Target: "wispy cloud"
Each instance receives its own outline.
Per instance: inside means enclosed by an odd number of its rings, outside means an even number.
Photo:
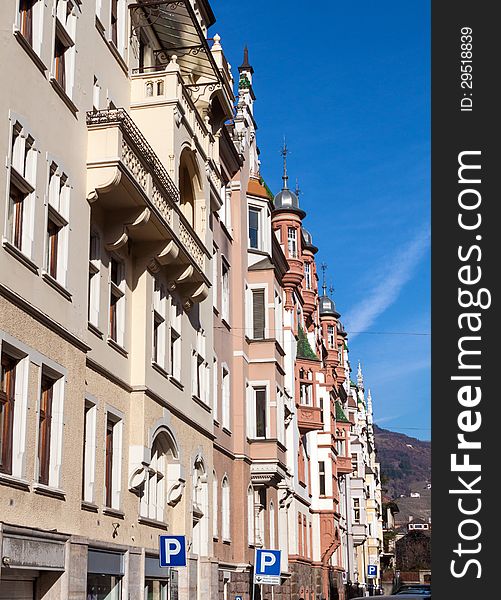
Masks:
[[[354,306],[348,314],[345,320],[346,329],[351,332],[350,339],[353,340],[359,332],[368,330],[378,317],[383,313],[396,301],[401,290],[412,277],[417,266],[425,254],[430,244],[430,233],[428,228],[419,232],[397,255],[394,259],[389,262],[386,270],[387,274],[368,294],[359,304]]]

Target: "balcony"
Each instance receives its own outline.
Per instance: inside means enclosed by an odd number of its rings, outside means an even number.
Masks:
[[[338,474],[348,474],[352,472],[353,470],[352,466],[351,457],[339,456],[338,456],[336,460],[337,466],[337,470]]]
[[[297,412],[298,426],[301,433],[306,433],[317,430],[322,431],[324,427],[322,420],[322,410],[318,407],[303,405],[297,405]]]
[[[353,542],[356,547],[364,543],[367,539],[367,534],[366,527],[364,524],[356,523],[352,525],[352,530]]]
[[[154,271],[165,269],[168,280],[177,289],[188,305],[202,301],[208,294],[210,283],[205,275],[210,255],[188,221],[181,212],[179,205],[179,192],[165,168],[137,126],[124,109],[110,109],[87,113],[88,139],[87,172],[87,199],[92,205],[95,201],[106,214],[105,246],[110,252],[128,244],[134,244],[136,255],[150,258],[150,269]]]

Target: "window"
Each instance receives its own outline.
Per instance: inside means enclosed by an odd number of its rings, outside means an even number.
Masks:
[[[171,298],[171,309],[170,332],[170,375],[179,382],[181,379],[181,305],[173,298]]]
[[[221,200],[222,204],[221,208],[219,212],[221,221],[225,226],[227,230],[231,232],[231,191],[230,184],[225,184],[221,189]]]
[[[89,247],[89,273],[88,296],[88,321],[97,328],[99,324],[99,313],[100,291],[100,269],[101,265],[100,252],[100,239],[97,233],[91,231]]]
[[[305,281],[305,285],[306,289],[310,290],[312,289],[311,274],[311,265],[309,262],[305,262],[304,267]]]
[[[261,234],[260,230],[261,210],[257,208],[253,207],[249,207],[248,214],[248,223],[249,247],[255,249],[261,249]]]
[[[93,92],[93,110],[97,112],[100,108],[100,98],[101,88],[99,84],[98,80],[94,75]]]
[[[76,29],[76,12],[75,3],[71,0],[57,0],[56,15],[56,21],[54,45],[53,70],[53,78],[64,92],[71,98],[73,88],[74,76],[75,50],[74,44]]]
[[[357,453],[352,453],[351,456],[352,468],[354,477],[358,477],[358,457]]]
[[[300,397],[300,404],[309,406],[313,406],[313,386],[311,382],[312,374],[309,370],[307,373],[304,369],[300,369],[299,374],[300,381],[299,385]]]
[[[37,456],[38,472],[38,482],[53,487],[58,487],[59,481],[59,470],[61,461],[62,441],[62,409],[61,384],[65,382],[43,367],[42,372],[38,422],[38,452]]]
[[[212,259],[212,280],[213,300],[213,304],[214,308],[218,309],[218,289],[219,285],[218,274],[218,258],[217,249],[218,248],[214,247]]]
[[[360,499],[358,498],[353,498],[353,522],[359,524],[360,522]]]
[[[200,330],[197,333],[197,346],[193,353],[193,365],[192,388],[192,394],[207,404],[209,403],[209,365],[205,359],[206,349],[206,337],[204,332]]]
[[[110,271],[110,292],[109,315],[109,335],[112,340],[122,346],[126,343],[124,339],[125,319],[125,282],[124,267],[123,263],[111,256],[109,265]]]
[[[275,332],[274,336],[277,341],[283,346],[283,320],[282,299],[281,294],[275,290],[274,297],[274,324]]]
[[[253,388],[255,415],[255,438],[267,438],[267,392],[266,387],[257,387]]]
[[[265,316],[266,312],[265,303],[265,289],[252,289],[252,308],[253,330],[253,339],[265,339]]]
[[[230,376],[228,368],[225,364],[222,367],[222,426],[228,430],[230,430]]]
[[[213,362],[213,417],[217,422],[219,413],[218,408],[219,391],[218,380],[218,361],[216,357],[214,357]]]
[[[222,317],[228,324],[230,319],[230,292],[229,269],[229,265],[223,258],[222,263]]]
[[[38,0],[19,0],[20,30],[26,40],[31,45],[33,45],[33,34],[34,6]]]
[[[225,476],[222,481],[222,536],[223,540],[228,541],[231,539],[231,533],[230,510],[230,488],[228,478]]]
[[[40,55],[42,37],[42,24],[44,4],[41,0],[19,0],[17,27],[26,42]]]
[[[86,400],[84,411],[83,461],[82,484],[82,499],[86,502],[92,503],[94,499],[95,469],[96,451],[96,423],[97,409],[95,404],[89,400]]]
[[[320,461],[318,462],[319,472],[319,492],[320,496],[325,496],[326,494],[326,480],[325,465],[325,461]]]
[[[335,346],[335,340],[334,327],[333,325],[329,325],[327,326],[328,340],[328,345],[329,349],[333,349],[337,346]]]
[[[116,46],[118,46],[118,0],[111,0],[111,16],[110,20],[111,30],[111,39]]]
[[[19,122],[15,122],[12,129],[12,135],[10,165],[10,179],[7,215],[7,227],[6,236],[10,243],[28,257],[31,257],[33,241],[34,219],[34,197],[36,178],[36,159],[37,153],[33,136],[27,133]]]
[[[14,422],[15,395],[16,383],[16,369],[18,361],[2,351],[1,357],[0,374],[0,472],[12,475],[13,426]]]
[[[147,479],[145,485],[147,508],[147,517],[160,522],[164,521],[164,508],[166,503],[167,485],[168,454],[170,450],[166,437],[160,434],[156,437],[151,450],[151,458],[147,473]]]
[[[213,538],[218,539],[218,483],[217,476],[215,471],[213,471],[213,497],[212,501],[213,521]]]
[[[164,369],[166,365],[166,331],[167,297],[163,285],[156,279],[153,280],[153,321],[152,344],[152,361]]]
[[[288,256],[291,258],[297,258],[298,255],[297,250],[297,232],[295,228],[288,227]]]
[[[46,253],[45,266],[46,270],[49,275],[63,285],[66,284],[68,232],[69,194],[70,190],[67,176],[61,172],[56,164],[52,161],[49,172],[48,202],[47,221]]]
[[[254,528],[255,524],[254,495],[254,491],[252,486],[250,485],[247,491],[247,519],[248,541],[248,545],[253,546],[255,542],[255,535]]]
[[[121,456],[122,450],[121,446],[122,432],[122,422],[118,416],[108,412],[106,418],[105,447],[105,497],[104,495],[105,506],[109,508],[119,509],[120,505],[121,473]]]

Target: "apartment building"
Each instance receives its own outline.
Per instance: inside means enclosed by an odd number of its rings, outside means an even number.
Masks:
[[[122,0],[11,0],[0,5],[2,63],[9,86],[1,95],[0,143],[6,166],[1,175],[6,201],[1,203],[2,243],[0,254],[2,401],[1,521],[2,563],[0,597],[52,598],[165,598],[199,598],[217,593],[218,574],[212,558],[213,412],[213,311],[211,297],[213,238],[210,220],[220,206],[224,177],[220,155],[228,149],[222,123],[233,116],[232,78],[216,39],[210,49],[206,31],[215,21],[208,2],[129,2]],[[158,566],[158,534],[169,532],[188,536],[188,568],[167,575]]]
[[[219,35],[207,36],[216,19],[207,0],[171,2],[160,0],[7,0],[0,4],[0,44],[6,87],[0,94],[0,148],[5,165],[0,178],[5,194],[0,204],[1,245],[0,250],[0,599],[182,600],[243,598],[289,600],[344,597],[343,582],[378,554],[378,478],[368,413],[358,409],[364,396],[350,387],[347,337],[332,299],[319,291],[314,241],[304,226],[298,195],[289,189],[285,162],[283,190],[274,197],[261,178],[252,69],[246,49],[235,81]],[[363,554],[347,541],[357,524],[343,506],[351,501],[354,448],[365,462],[363,516],[376,527],[365,534]],[[282,549],[282,586],[253,586],[254,553],[257,548]],[[188,567],[168,570],[158,567],[158,535],[186,535]]]

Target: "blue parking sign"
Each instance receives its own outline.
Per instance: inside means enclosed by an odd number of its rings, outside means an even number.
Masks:
[[[257,549],[256,552],[255,574],[259,576],[280,576],[281,570],[281,550],[273,550]]]
[[[159,542],[160,567],[182,567],[186,566],[186,545],[185,536],[177,536],[159,535]]]
[[[371,578],[376,578],[377,576],[377,565],[368,565],[367,572],[368,577]]]

